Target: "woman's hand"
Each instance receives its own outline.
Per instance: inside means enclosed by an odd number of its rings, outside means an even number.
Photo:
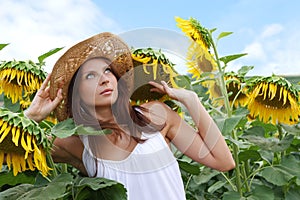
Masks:
[[[197,96],[195,92],[181,88],[177,89],[178,88],[173,88],[169,87],[165,81],[161,81],[161,84],[158,83],[153,81],[151,81],[148,83],[154,87],[150,91],[159,93],[166,94],[173,99],[185,104],[186,103],[192,98],[196,97]]]
[[[50,100],[50,94],[49,92],[50,88],[48,85],[50,78],[51,74],[48,74],[46,78],[42,84],[41,87],[36,94],[29,108],[24,111],[25,116],[37,122],[39,122],[46,118],[59,104],[62,100],[63,98],[62,94],[62,90],[61,87],[58,91],[56,96],[54,100]]]

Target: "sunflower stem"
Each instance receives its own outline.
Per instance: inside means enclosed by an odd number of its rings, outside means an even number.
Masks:
[[[47,152],[47,158],[49,162],[50,167],[53,171],[52,176],[53,174],[53,178],[54,177],[58,176],[58,173],[56,169],[55,164],[53,160],[50,152],[48,150]]]
[[[68,173],[68,168],[67,170],[68,167],[66,163],[64,163],[61,165],[61,169],[62,173]]]
[[[249,186],[248,180],[245,178],[247,177],[246,166],[247,164],[244,162],[243,161],[241,166],[242,168],[242,172],[243,176],[245,179],[245,183],[247,191],[248,192],[252,191],[251,190]]]
[[[226,85],[224,77],[224,69],[222,69],[218,53],[216,45],[213,39],[212,34],[210,31],[207,31],[209,36],[210,42],[212,46],[214,52],[215,58],[218,68],[220,76],[218,78],[220,86],[220,89],[222,93],[224,100],[224,105],[226,110],[227,116],[229,119],[232,115],[232,107],[230,106],[228,93],[227,92]],[[236,175],[236,179],[237,189],[241,197],[243,196],[242,189],[242,185],[240,168],[241,166],[240,165],[238,156],[239,148],[236,144],[232,143],[233,149],[233,155],[235,162],[236,166],[235,169]],[[233,139],[236,140],[238,140],[238,138],[235,130],[233,130],[231,134]]]

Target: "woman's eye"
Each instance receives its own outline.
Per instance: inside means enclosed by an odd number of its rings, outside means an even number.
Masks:
[[[106,68],[105,71],[105,73],[111,73],[112,72],[111,68]]]
[[[86,79],[90,79],[95,78],[95,75],[93,74],[87,74],[86,77]]]

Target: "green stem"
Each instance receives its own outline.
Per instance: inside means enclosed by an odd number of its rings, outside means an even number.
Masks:
[[[226,173],[222,172],[221,173],[226,180],[231,186],[234,191],[238,190],[237,189],[236,187],[231,181],[225,174]]]
[[[243,177],[247,177],[247,174],[245,168],[246,163],[244,161],[241,166],[242,168]],[[251,190],[249,186],[248,180],[246,179],[245,178],[245,183],[247,191],[248,192],[252,191]]]
[[[213,41],[212,36],[210,33],[211,43],[214,51],[215,57],[217,64],[220,75],[219,78],[219,82],[221,91],[224,98],[224,103],[225,107],[228,117],[231,117],[232,113],[231,107],[230,106],[228,94],[226,89],[226,85],[224,77],[224,70],[222,69],[218,54],[217,48],[214,42]]]
[[[236,166],[235,169],[236,175],[236,179],[237,189],[241,197],[243,196],[242,191],[242,183],[241,179],[240,164],[238,156],[239,148],[236,144],[233,143],[233,155],[235,162]],[[236,140],[237,137],[235,131],[232,131],[232,137]]]
[[[48,150],[47,154],[47,158],[49,162],[49,164],[53,172],[52,174],[54,178],[55,177],[58,175],[58,174],[53,160],[50,152]]]
[[[232,109],[229,102],[229,99],[226,87],[226,85],[224,77],[224,71],[221,66],[221,64],[219,58],[217,49],[212,37],[212,34],[209,32],[208,31],[211,42],[211,43],[214,53],[216,61],[220,75],[218,78],[219,79],[220,89],[224,98],[224,105],[227,113],[227,117],[230,118],[232,115]],[[237,189],[241,197],[243,196],[242,189],[242,183],[241,178],[240,165],[238,156],[239,148],[236,144],[233,143],[233,155],[235,162],[236,166],[235,169],[236,175],[236,179]],[[238,138],[235,131],[232,131],[232,137],[234,140],[238,140]]]
[[[68,172],[67,167],[68,167],[66,163],[62,163],[64,164],[61,164],[61,167],[62,173],[67,173]]]
[[[191,179],[193,176],[192,174],[191,174],[188,179],[185,187],[185,191],[187,191],[189,183],[190,183]]]

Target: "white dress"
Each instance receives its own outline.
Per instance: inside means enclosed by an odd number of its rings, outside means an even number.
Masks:
[[[157,133],[149,134],[142,134],[148,139],[143,143],[138,143],[130,155],[126,159],[119,161],[107,160],[95,158],[89,147],[88,136],[81,137],[82,140],[85,146],[83,153],[82,159],[89,176],[93,176],[102,177],[120,182],[122,183],[127,190],[128,200],[181,200],[186,199],[181,175],[177,161],[161,133]],[[96,164],[96,159],[98,163]]]

